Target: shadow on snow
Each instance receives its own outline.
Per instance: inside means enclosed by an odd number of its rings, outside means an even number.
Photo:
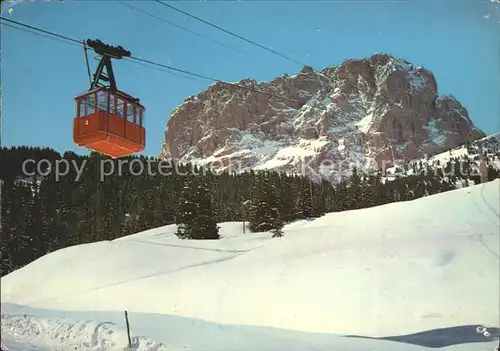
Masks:
[[[435,329],[412,334],[396,336],[380,337],[370,337],[354,335],[348,335],[344,337],[371,339],[393,341],[427,347],[434,348],[438,348],[461,344],[472,343],[487,342],[497,340],[500,334],[500,328],[487,327],[487,331],[491,335],[487,336],[477,332],[477,325],[466,325],[464,326],[459,326]]]

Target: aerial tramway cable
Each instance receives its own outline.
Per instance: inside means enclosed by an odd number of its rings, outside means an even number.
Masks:
[[[247,55],[249,54],[238,49],[226,44],[211,38],[203,34],[197,32],[185,27],[172,22],[158,16],[152,13],[146,11],[135,6],[131,5],[124,1],[120,0],[114,0],[130,9],[141,13],[152,18],[156,19],[161,22],[167,24],[185,31],[205,39],[214,43],[221,46],[238,53]]]
[[[139,62],[166,69],[176,72],[185,74],[190,76],[212,81],[225,85],[250,91],[280,100],[301,104],[301,102],[297,100],[265,92],[248,86],[244,86],[239,84],[231,83],[211,77],[189,71],[153,61],[133,56],[128,57],[124,57],[125,60],[135,62]],[[75,45],[82,47],[83,43],[81,41],[62,35],[33,26],[32,26],[16,21],[2,17],[0,17],[0,20],[9,22],[26,28],[62,39],[62,42]],[[13,26],[12,27],[18,29],[23,29]],[[5,25],[5,24],[0,22],[0,24]]]
[[[283,101],[287,101],[299,104],[303,104],[303,102],[293,99],[269,93],[247,86],[228,82],[211,77],[178,68],[168,65],[137,57],[132,56],[123,58],[130,62],[146,65],[151,68],[159,69],[164,72],[177,75],[183,78],[188,79],[199,78],[216,82],[229,86],[239,88],[250,91]],[[328,76],[321,72],[316,70],[312,67],[304,64],[274,50],[266,47],[253,41],[200,18],[159,0],[151,0],[156,2],[186,15],[238,38],[286,59],[299,65],[310,67],[316,73],[328,79],[332,79],[332,77]],[[23,23],[2,17],[0,17],[1,20],[13,23],[30,29],[36,31],[29,33],[50,35],[63,40],[62,42],[75,45],[82,46],[82,42],[78,40],[59,34],[33,26],[28,25]],[[358,92],[359,88],[349,82],[345,83]],[[0,24],[8,26],[17,29],[24,30],[24,29],[0,22]],[[382,97],[382,100],[392,106],[394,103]]]
[[[294,103],[303,104],[300,101],[290,98],[280,96],[261,91],[250,87],[224,81],[178,68],[149,60],[136,57],[123,58],[134,63],[142,64],[151,68],[155,68],[171,74],[176,74],[183,78],[188,79],[199,78],[216,82],[226,85],[239,88],[261,94],[284,101],[289,101]],[[242,40],[279,56],[290,61],[302,66],[306,65],[275,50],[266,47],[254,41],[232,32],[192,14],[165,3],[159,0],[151,0],[157,3],[188,16]],[[54,37],[65,40],[67,40],[63,42],[81,46],[81,42],[72,38],[45,30],[32,26],[8,19],[2,17],[1,19],[30,29],[35,31],[54,36]],[[320,75],[329,79],[333,78],[321,72],[319,72],[310,66],[309,67],[315,72]],[[359,88],[348,82],[346,83],[359,93]],[[395,103],[383,98],[390,106]],[[24,29],[12,26],[10,26],[17,29]],[[187,74],[187,76],[181,75],[179,73]],[[115,0],[121,3],[123,3],[119,0]],[[6,23],[1,24],[8,25]]]
[[[280,96],[261,91],[248,86],[227,82],[217,79],[178,68],[168,65],[137,57],[132,56],[123,58],[126,60],[138,64],[161,70],[167,73],[174,74],[186,79],[199,78],[216,82],[229,86],[238,88],[250,91],[283,101],[289,101],[302,106],[303,102],[290,98]],[[184,14],[197,20],[254,45],[302,66],[306,65],[274,50],[266,47],[253,41],[200,18],[159,0],[152,0],[162,5]],[[2,22],[5,21],[30,29],[29,33],[42,35],[54,39],[58,39],[65,43],[81,46],[86,44],[70,37],[56,33],[9,19],[1,17],[1,24],[17,29],[24,30],[26,29],[13,26]],[[315,70],[310,65],[309,67],[316,73],[328,79],[333,78]],[[348,82],[346,83],[359,93],[359,88]],[[387,104],[391,105],[394,103],[384,99]],[[186,76],[179,74],[180,73],[185,74]],[[391,151],[393,151],[391,146]]]
[[[161,0],[150,0],[162,5],[196,20],[219,30],[225,33],[242,40],[255,46],[265,50],[303,67],[307,66],[314,72],[319,75],[330,80],[332,78],[328,76],[322,72],[315,69],[311,66],[307,65],[296,60],[273,49],[269,48],[250,39],[244,37],[229,30],[223,28],[215,24],[189,13],[174,6],[166,3]],[[392,157],[393,164],[395,165],[395,161],[394,148],[393,144],[394,140],[387,135],[390,150]],[[359,88],[353,84],[347,81],[347,85],[359,92],[360,92]],[[388,105],[394,105],[394,102],[389,101],[389,99],[383,99]]]
[[[297,64],[301,66],[309,66],[302,63],[286,55],[282,54],[277,51],[264,46],[250,39],[248,39],[231,31],[225,29],[219,26],[192,14],[189,13],[164,2],[159,0],[151,0],[160,4],[173,10],[183,14],[196,20],[208,25],[221,31],[260,48],[270,52]]]

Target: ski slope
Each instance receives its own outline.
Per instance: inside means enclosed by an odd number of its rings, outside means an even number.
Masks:
[[[129,310],[134,345],[139,350],[390,350],[425,350],[442,345],[442,350],[465,351],[492,350],[498,341],[500,277],[499,247],[500,243],[500,179],[491,182],[419,199],[367,209],[328,214],[318,219],[299,221],[286,225],[283,238],[272,238],[269,233],[242,233],[242,223],[221,223],[221,241],[183,241],[174,236],[175,226],[165,226],[112,241],[75,246],[51,253],[1,279],[2,321],[2,341],[6,350],[122,350],[127,343],[123,310]],[[402,342],[349,337],[344,335],[371,337],[400,336]],[[484,325],[493,331],[489,337],[475,333],[477,325]],[[427,332],[419,336],[407,336],[418,332]]]

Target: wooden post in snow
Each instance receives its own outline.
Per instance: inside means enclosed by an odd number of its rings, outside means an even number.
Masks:
[[[246,230],[245,225],[245,217],[247,214],[245,212],[245,208],[248,207],[251,202],[251,200],[244,200],[246,201],[242,201],[242,217],[243,229],[243,233],[244,235]]]
[[[242,218],[243,230],[243,234],[245,234],[245,205],[243,201],[242,204]]]
[[[311,209],[311,214],[315,213],[314,212],[313,208],[314,208],[313,192],[312,183],[312,173],[309,177],[309,189],[310,193]]]
[[[127,310],[126,312],[125,310],[126,327],[127,328],[128,346],[129,350],[132,350],[132,344],[131,339],[130,328],[129,323]]]

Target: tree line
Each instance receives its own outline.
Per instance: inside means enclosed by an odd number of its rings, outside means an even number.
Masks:
[[[283,226],[294,220],[319,217],[326,213],[371,207],[398,201],[405,201],[455,189],[457,180],[462,179],[465,187],[469,181],[480,183],[479,176],[473,173],[472,161],[464,160],[465,173],[450,176],[446,171],[455,161],[451,161],[442,168],[432,169],[426,164],[411,164],[414,171],[411,175],[402,175],[400,170],[393,181],[384,181],[382,171],[365,174],[355,169],[351,176],[334,185],[330,181],[313,182],[307,177],[267,171],[237,174],[202,172],[200,168],[190,165],[176,165],[177,171],[164,175],[139,172],[132,167],[125,167],[100,179],[99,174],[102,161],[113,162],[118,170],[120,160],[110,160],[98,154],[83,156],[70,152],[60,154],[50,148],[15,147],[1,149],[0,178],[2,182],[1,235],[0,267],[2,276],[25,265],[50,252],[69,246],[119,238],[137,232],[170,224],[177,224],[177,237],[184,239],[219,239],[218,223],[230,221],[247,221],[250,232],[271,232],[273,236],[283,236]],[[82,172],[70,167],[67,174],[58,178],[47,167],[59,160],[73,162]],[[157,162],[154,158],[132,156],[127,159],[152,164],[154,169]],[[500,177],[499,171],[489,164],[489,181]],[[36,162],[23,171],[23,162],[28,159]],[[50,160],[37,169],[34,164],[41,160]],[[36,174],[27,177],[25,171]]]

